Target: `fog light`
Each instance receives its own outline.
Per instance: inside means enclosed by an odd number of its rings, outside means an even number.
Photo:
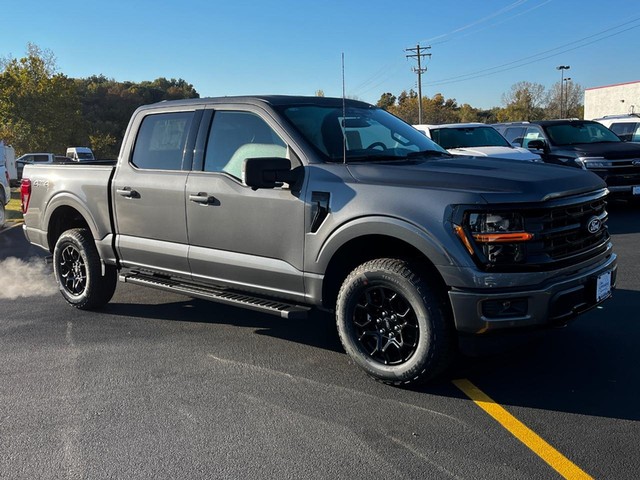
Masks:
[[[482,302],[482,315],[487,318],[499,319],[502,318],[521,317],[526,316],[528,312],[528,302],[526,298],[510,298],[506,299],[495,299]]]

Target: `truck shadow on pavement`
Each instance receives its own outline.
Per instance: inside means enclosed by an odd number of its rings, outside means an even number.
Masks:
[[[640,324],[637,320],[637,313],[640,308],[640,291],[616,290],[613,298],[607,301],[602,308],[586,314],[565,327],[538,333],[527,341],[518,341],[510,348],[502,347],[504,352],[485,355],[481,357],[462,357],[451,373],[450,378],[467,378],[500,404],[619,419],[640,420],[638,372],[640,361],[640,350],[637,345],[640,334]]]
[[[604,307],[585,314],[566,327],[536,333],[495,338],[493,344],[487,345],[474,355],[460,355],[451,371],[438,381],[411,390],[426,394],[456,398],[465,398],[449,381],[458,378],[467,378],[497,402],[505,406],[515,406],[619,419],[640,420],[640,411],[637,400],[640,396],[637,367],[640,362],[640,350],[637,346],[640,335],[640,323],[635,320],[636,312],[640,310],[640,291],[616,290],[614,297],[605,303]],[[314,311],[307,320],[288,320],[264,314],[195,299],[152,305],[141,303],[115,303],[108,304],[103,312],[110,315],[239,327],[253,329],[252,333],[315,347],[332,352],[344,353],[337,335],[332,315]],[[354,375],[364,375],[353,365]]]
[[[255,334],[268,336],[337,352],[343,352],[332,315],[321,312],[312,311],[307,319],[301,320],[291,320],[236,307],[228,306],[200,299],[185,298],[184,301],[154,305],[138,303],[134,304],[116,303],[112,302],[106,306],[103,312],[108,314],[132,317],[230,326],[253,329]]]

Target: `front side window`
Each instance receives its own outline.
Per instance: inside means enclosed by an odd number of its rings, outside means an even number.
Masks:
[[[138,132],[131,162],[136,167],[142,169],[175,170],[181,170],[185,147],[194,112],[173,112],[149,115],[144,118]]]
[[[531,141],[536,140],[541,140],[546,141],[546,140],[541,130],[537,127],[527,127],[523,140],[522,145],[524,148],[528,148]]]
[[[357,161],[369,161],[395,159],[405,159],[409,156],[423,152],[432,152],[439,155],[448,155],[446,151],[422,133],[391,114],[379,108],[355,107],[339,107],[311,105],[286,106],[280,110],[286,118],[328,162]]]
[[[287,145],[269,125],[259,116],[249,112],[231,111],[218,111],[214,115],[209,134],[204,164],[204,170],[210,172],[225,172],[241,180],[244,160],[248,158],[267,158],[272,157],[287,158]]]
[[[504,135],[508,142],[515,144],[522,147],[525,131],[525,127],[511,127],[506,129]]]
[[[610,128],[613,132],[619,136],[623,141],[640,142],[640,123],[633,123],[627,122],[625,123],[613,123]]]

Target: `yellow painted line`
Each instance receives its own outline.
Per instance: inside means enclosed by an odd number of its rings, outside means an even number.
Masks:
[[[466,395],[478,406],[491,416],[507,430],[566,479],[592,479],[592,477],[582,470],[553,447],[488,396],[467,379],[458,379],[451,382]]]

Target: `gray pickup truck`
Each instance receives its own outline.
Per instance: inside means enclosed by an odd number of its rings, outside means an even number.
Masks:
[[[397,386],[427,381],[442,372],[452,360],[460,336],[562,324],[607,299],[615,283],[616,261],[607,228],[606,185],[597,175],[577,169],[488,158],[453,157],[415,129],[385,111],[360,101],[312,97],[263,96],[202,99],[161,103],[139,108],[131,118],[116,165],[26,165],[21,190],[27,239],[51,252],[55,276],[65,300],[79,309],[100,308],[112,298],[118,280],[240,306],[285,317],[304,319],[310,307],[335,311],[338,333],[348,355],[373,378]]]

